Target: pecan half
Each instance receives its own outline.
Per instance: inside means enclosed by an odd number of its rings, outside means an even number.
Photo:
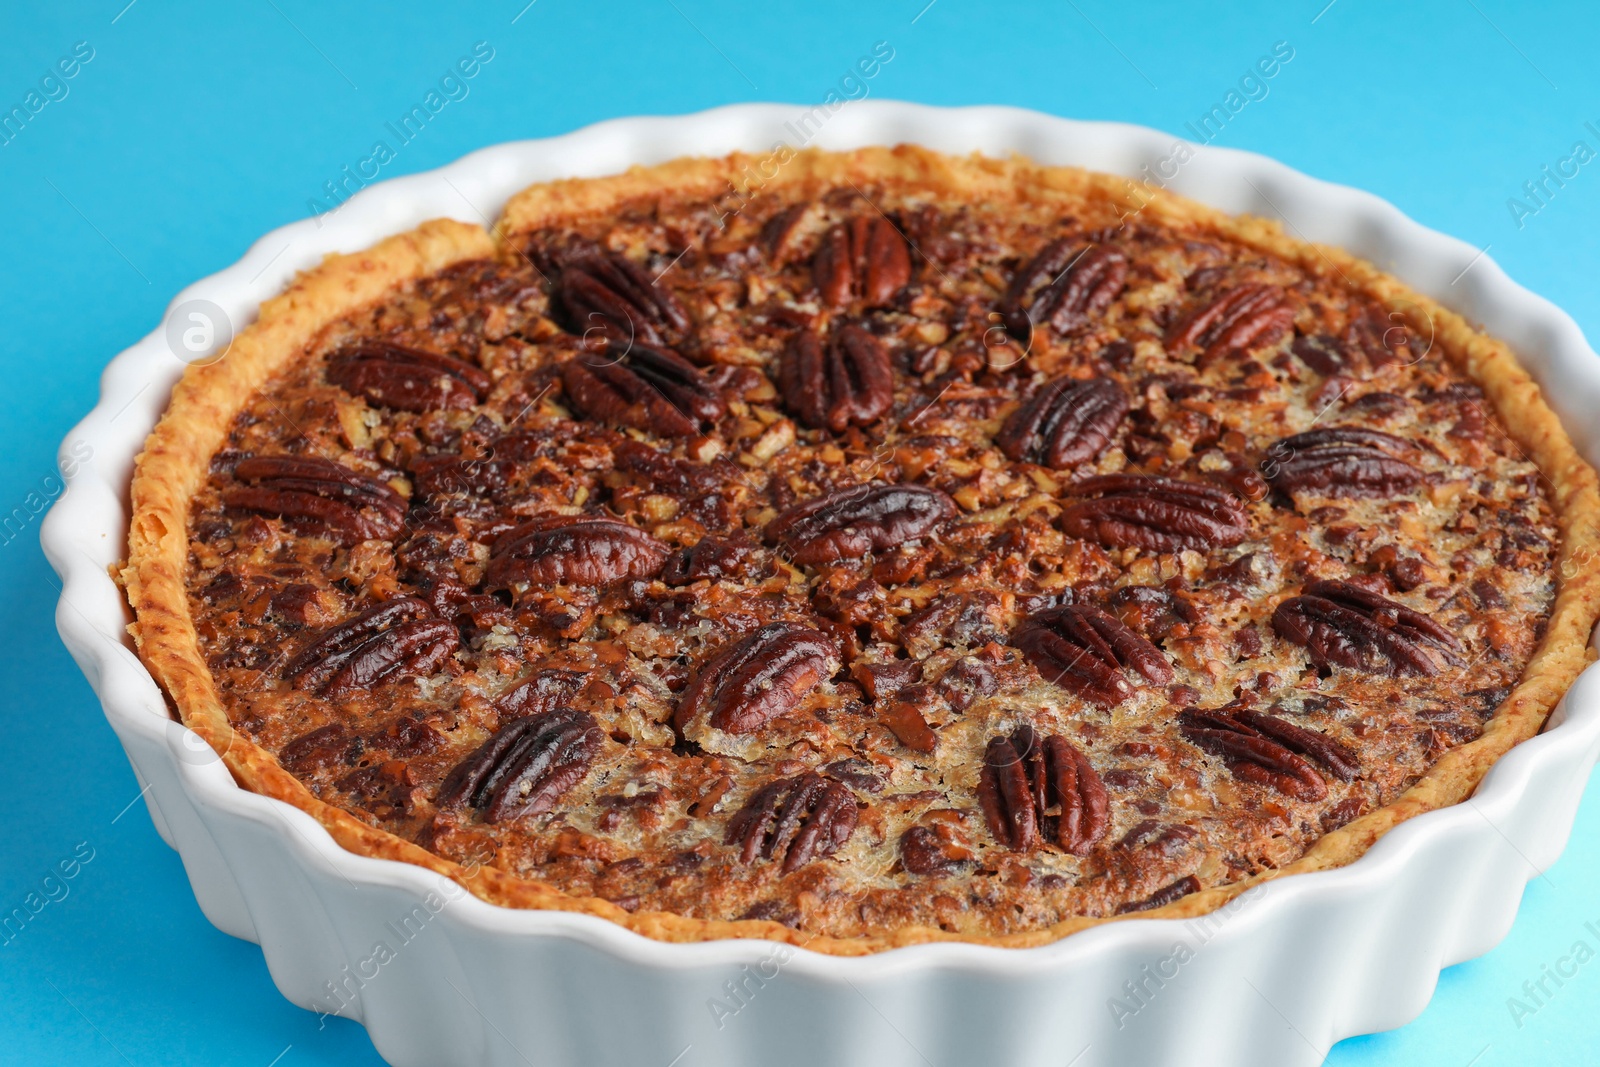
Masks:
[[[546,714],[566,704],[582,686],[585,676],[582,672],[552,668],[537,670],[523,681],[501,694],[493,703],[503,722],[515,718]]]
[[[1095,458],[1107,447],[1130,406],[1126,395],[1114,381],[1103,377],[1084,380],[1062,377],[1043,385],[1008,418],[995,440],[1003,453],[1014,461],[1035,463],[1055,469],[1065,469]]]
[[[1358,427],[1337,426],[1317,429],[1283,438],[1269,448],[1261,465],[1262,473],[1274,487],[1288,493],[1307,491],[1341,497],[1392,496],[1412,490],[1422,481],[1423,472],[1404,457],[1416,455],[1416,445],[1392,434]]]
[[[1192,347],[1200,350],[1199,362],[1204,365],[1225,357],[1268,345],[1282,338],[1293,326],[1294,310],[1284,290],[1275,285],[1250,283],[1237,286],[1196,307],[1178,320],[1168,332],[1165,345],[1169,354],[1176,355]]]
[[[626,346],[634,342],[660,347],[684,339],[691,327],[688,313],[674,294],[627,257],[613,253],[597,252],[575,256],[562,264],[556,290],[570,332],[586,337],[597,334]]]
[[[719,650],[709,658],[683,693],[673,719],[680,732],[693,720],[702,715],[711,727],[733,734],[749,733],[795,708],[814,688],[832,674],[840,654],[835,643],[817,629],[782,621],[768,624]]]
[[[413,596],[380,603],[326,632],[300,651],[285,668],[282,676],[297,688],[315,691],[331,699],[366,690],[395,677],[416,677],[434,673],[459,647],[459,633],[450,622],[436,618],[426,602]]]
[[[846,324],[826,342],[809,329],[796,334],[780,366],[780,387],[786,407],[807,427],[843,432],[850,425],[866,426],[888,412],[893,401],[894,373],[888,353],[878,338],[857,324]]]
[[[410,471],[418,493],[427,498],[450,494],[477,495],[495,497],[504,492],[518,466],[534,461],[554,451],[549,441],[528,433],[510,433],[491,441],[479,455],[469,458],[458,453],[444,453],[419,457],[411,462]]]
[[[1377,594],[1343,581],[1319,580],[1307,584],[1300,595],[1285,600],[1273,611],[1273,630],[1284,639],[1306,648],[1313,663],[1324,672],[1334,666],[1382,673],[1391,676],[1432,676],[1440,670],[1439,660],[1450,665],[1460,665],[1461,640],[1427,616]]]
[[[485,573],[485,588],[492,590],[523,584],[535,586],[573,585],[602,587],[627,578],[648,579],[661,571],[670,551],[668,546],[642,530],[617,520],[590,516],[547,516],[519,526],[500,537],[494,544]]]
[[[858,301],[865,308],[886,306],[911,279],[911,263],[909,249],[904,237],[888,219],[880,215],[862,215],[832,227],[823,237],[812,262],[813,279],[825,305],[840,309]]]
[[[1007,331],[1020,341],[1029,341],[1033,329],[1047,323],[1057,334],[1068,335],[1084,330],[1092,317],[1105,311],[1123,290],[1129,268],[1127,256],[1114,246],[1095,243],[1080,246],[1064,237],[1048,244],[1013,278],[999,308]]]
[[[611,341],[603,353],[584,352],[562,365],[561,374],[564,389],[576,408],[586,416],[667,436],[692,436],[727,412],[725,399],[699,368],[671,350],[634,342],[631,346]]]
[[[346,545],[368,540],[388,540],[400,531],[407,507],[406,500],[385,483],[327,459],[292,456],[255,456],[240,461],[234,468],[235,478],[250,485],[234,485],[222,490],[221,501],[226,507],[279,517]]]
[[[362,340],[342,348],[331,355],[326,374],[329,382],[382,407],[412,412],[467,409],[484,399],[493,383],[481,368],[453,357],[378,340]]]
[[[1249,516],[1241,500],[1220,488],[1165,477],[1116,474],[1089,478],[1070,487],[1077,497],[1091,497],[1065,508],[1058,521],[1062,530],[1071,536],[1113,547],[1139,547],[1157,551],[1202,550],[1235,545],[1249,536]]]
[[[1208,712],[1190,708],[1180,714],[1180,728],[1184,736],[1195,744],[1224,756],[1237,777],[1268,786],[1285,795],[1305,801],[1321,801],[1327,794],[1326,783],[1313,765],[1297,749],[1305,748],[1333,758],[1342,771],[1354,763],[1347,752],[1336,752],[1333,741],[1322,736],[1323,745],[1316,745],[1310,738],[1320,736],[1264,714],[1256,718],[1266,721],[1267,729],[1224,712]]]
[[[439,790],[438,805],[442,808],[463,804],[482,811],[486,822],[495,823],[551,811],[559,799],[587,776],[603,745],[603,732],[593,715],[569,707],[550,712],[518,718],[503,726],[447,775]]]
[[[813,565],[856,558],[924,537],[957,513],[956,505],[945,493],[921,486],[872,483],[834,491],[786,510],[768,523],[763,533],[768,542],[783,544],[796,564]]]
[[[1171,666],[1159,648],[1105,612],[1087,605],[1069,605],[1039,612],[1022,621],[1010,640],[1039,671],[1045,680],[1064,687],[1085,699],[1108,707],[1120,703],[1134,692],[1122,671],[1131,668],[1151,683],[1166,684],[1173,677]]]
[[[758,789],[729,821],[725,833],[725,843],[739,846],[741,861],[747,865],[761,859],[783,858],[781,871],[788,873],[813,860],[829,856],[848,841],[856,826],[859,814],[854,794],[847,787],[811,771],[801,776],[776,780]]]
[[[1155,909],[1174,902],[1185,896],[1200,891],[1202,885],[1194,875],[1188,875],[1162,888],[1143,900],[1125,902],[1116,909],[1117,914],[1125,914]]]
[[[997,840],[1014,851],[1030,851],[1046,840],[1073,854],[1084,855],[1108,832],[1109,804],[1105,787],[1085,755],[1060,736],[1041,734],[1024,724],[1007,736],[997,736],[989,741],[980,773],[978,796],[988,827]],[[1050,814],[1051,808],[1059,808],[1059,814]]]

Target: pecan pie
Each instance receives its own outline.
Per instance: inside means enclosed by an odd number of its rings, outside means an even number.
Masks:
[[[907,148],[783,154],[775,177],[752,185],[752,159],[695,160],[531,188],[514,199],[494,230],[438,221],[303,274],[216,363],[187,373],[138,465],[126,585],[141,653],[184,720],[220,751],[241,784],[312,812],[347,849],[428,866],[498,904],[589,912],[656,938],[768,937],[844,954],[939,939],[1033,946],[1118,915],[1199,915],[1268,877],[1348,863],[1398,821],[1467,796],[1498,755],[1536,732],[1579,668],[1595,613],[1596,480],[1507,348],[1353,256],[1111,176]]]

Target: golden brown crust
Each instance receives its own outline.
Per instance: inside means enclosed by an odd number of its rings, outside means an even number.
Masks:
[[[1340,866],[1360,856],[1383,833],[1411,816],[1465,799],[1499,756],[1537,731],[1588,659],[1587,639],[1600,609],[1600,572],[1586,564],[1600,545],[1600,497],[1594,472],[1579,456],[1535,385],[1504,344],[1481,335],[1460,317],[1345,252],[1295,240],[1270,221],[1235,218],[1124,179],[1015,160],[957,159],[903,146],[837,155],[806,151],[783,159],[772,177],[772,159],[682,160],[609,178],[560,182],[534,187],[514,197],[497,227],[500,239],[605,211],[619,202],[672,192],[737,190],[742,197],[810,181],[899,183],[908,188],[1027,200],[1065,197],[1101,201],[1155,222],[1194,225],[1283,258],[1317,277],[1333,277],[1404,313],[1481,386],[1511,436],[1548,480],[1560,534],[1558,591],[1547,628],[1521,680],[1476,739],[1448,752],[1396,801],[1320,838],[1302,858],[1280,869],[1196,893],[1137,917],[1188,917],[1208,913],[1259,881],[1289,873]],[[411,862],[455,879],[484,900],[508,906],[563,909],[597,915],[668,942],[757,936],[850,956],[932,940],[964,940],[1014,947],[1044,944],[1109,918],[1073,918],[1039,930],[977,938],[919,926],[880,930],[861,938],[816,937],[767,920],[713,921],[660,913],[630,913],[605,900],[579,897],[490,868],[463,868],[317,799],[269,753],[230,727],[222,697],[199,649],[185,588],[188,506],[235,413],[263,383],[298,359],[321,327],[380,297],[394,285],[494,251],[489,237],[474,227],[436,221],[356,255],[332,257],[262,308],[260,320],[237,338],[226,359],[188,371],[135,469],[128,564],[121,573],[138,620],[131,628],[144,660],[188,724],[216,748],[242,786],[292,804],[315,816],[342,846],[362,854]]]

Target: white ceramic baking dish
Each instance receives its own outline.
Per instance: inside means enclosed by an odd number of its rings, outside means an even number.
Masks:
[[[132,462],[184,366],[183,332],[202,299],[243,327],[259,304],[328,252],[357,250],[437,215],[486,224],[518,188],[554,177],[605,174],[682,155],[769,150],[778,140],[834,148],[913,142],[949,152],[1022,153],[1038,160],[1149,178],[1218,208],[1282,219],[1294,235],[1338,245],[1375,262],[1513,345],[1591,462],[1599,462],[1600,363],[1569,316],[1515,284],[1476,248],[1424,228],[1369,194],[1314,180],[1261,156],[1213,148],[1180,149],[1172,135],[1133,126],[1069,121],[1009,108],[946,109],[868,101],[839,109],[745,105],[685,116],[611,121],[561,137],[486,148],[440,170],[373,185],[330,216],[289,225],[262,238],[239,263],[180,292],[162,328],[111,361],[99,403],[62,446],[76,470],[43,527],[43,547],[63,582],[57,625],[130,756],[158,832],[179,852],[204,913],[222,931],[260,943],[276,985],[294,1004],[362,1021],[382,1055],[396,1065],[626,1064],[635,1067],[772,1064],[1273,1065],[1318,1063],[1339,1038],[1403,1025],[1423,1009],[1443,967],[1488,951],[1509,929],[1526,882],[1558,858],[1600,743],[1600,674],[1587,670],[1552,717],[1548,730],[1501,759],[1469,802],[1404,823],[1348,868],[1269,882],[1205,921],[1143,920],[1103,925],[1043,948],[1009,950],[945,942],[863,958],[835,958],[760,942],[657,943],[591,916],[497,908],[418,867],[348,854],[300,810],[239,789],[213,752],[177,722],[123,633],[129,612],[106,570],[123,553]]]

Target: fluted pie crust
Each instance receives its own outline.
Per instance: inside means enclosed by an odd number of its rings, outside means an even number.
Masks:
[[[1534,383],[1505,345],[1480,333],[1459,316],[1344,251],[1295,240],[1270,221],[1234,217],[1121,178],[1011,159],[955,158],[904,146],[839,154],[810,151],[792,154],[770,177],[771,161],[738,155],[719,160],[685,159],[608,178],[561,181],[533,187],[513,198],[491,234],[476,226],[441,219],[386,240],[365,252],[331,256],[261,308],[258,321],[237,336],[224,359],[187,370],[138,462],[133,482],[128,561],[119,574],[137,618],[130,629],[147,666],[171,700],[178,717],[214,748],[243,787],[293,805],[315,817],[342,847],[358,854],[413,863],[455,880],[484,901],[511,907],[556,909],[596,915],[652,938],[680,943],[731,937],[772,939],[836,955],[858,955],[929,941],[956,940],[1012,947],[1043,945],[1089,926],[1126,917],[1193,917],[1211,912],[1255,884],[1281,875],[1338,867],[1357,858],[1390,828],[1418,814],[1468,798],[1489,767],[1512,746],[1536,734],[1589,657],[1587,642],[1600,608],[1600,571],[1593,566],[1600,506],[1595,473],[1580,457]],[[756,202],[806,184],[920,191],[931,198],[994,204],[1060,202],[1064,215],[1083,205],[1112,210],[1141,225],[1209,234],[1278,258],[1314,279],[1365,294],[1431,334],[1434,348],[1479,386],[1507,433],[1542,476],[1559,541],[1550,566],[1557,589],[1547,621],[1521,676],[1474,739],[1449,748],[1393,801],[1324,834],[1293,862],[1182,896],[1171,904],[1121,915],[1070,916],[1048,925],[994,934],[944,930],[931,925],[886,925],[849,938],[808,932],[771,919],[705,919],[658,911],[632,911],[599,897],[582,896],[490,866],[463,866],[318,798],[271,753],[230,722],[228,702],[203,654],[191,603],[191,504],[210,476],[212,457],[225,446],[234,418],[257,392],[299,361],[328,324],[453,265],[495,256],[503,245],[656,196],[715,198],[737,189],[736,203]]]

